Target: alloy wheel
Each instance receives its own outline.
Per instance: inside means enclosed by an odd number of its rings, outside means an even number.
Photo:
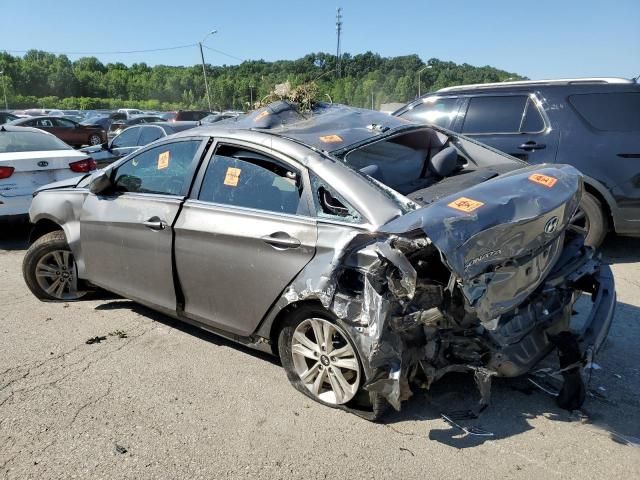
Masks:
[[[47,253],[41,257],[37,263],[35,271],[36,279],[40,287],[50,295],[60,300],[74,300],[83,296],[86,292],[78,290],[76,265],[73,255],[69,250],[56,250]]]
[[[589,233],[590,225],[589,219],[584,210],[580,206],[571,218],[569,222],[568,229],[578,233],[585,236]]]
[[[355,350],[346,338],[346,334],[336,325],[326,320],[318,318],[312,318],[302,321],[293,332],[291,348],[294,367],[302,382],[309,391],[321,401],[331,404],[344,404],[351,400],[358,391],[360,384],[360,368]]]
[[[98,145],[102,143],[101,138],[97,135],[91,135],[89,139],[89,144],[92,146]]]

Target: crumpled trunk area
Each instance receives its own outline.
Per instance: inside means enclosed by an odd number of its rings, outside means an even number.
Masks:
[[[511,376],[521,374],[529,365],[508,359],[510,352],[517,350],[516,357],[520,354],[520,342],[535,330],[538,334],[554,325],[558,331],[567,330],[570,317],[573,287],[563,286],[559,279],[551,290],[542,289],[513,312],[497,316],[488,322],[478,313],[480,309],[470,301],[465,291],[468,284],[452,273],[440,251],[421,231],[417,230],[409,236],[392,235],[384,237],[356,236],[344,247],[342,258],[334,258],[327,271],[334,273],[330,276],[321,276],[321,281],[313,286],[309,280],[303,292],[287,291],[285,295],[291,300],[315,298],[336,315],[341,325],[349,331],[359,350],[368,362],[366,390],[382,395],[398,411],[402,402],[412,395],[411,386],[427,388],[449,372],[473,372],[480,394],[479,410],[484,409],[489,402],[492,377],[498,375]],[[576,241],[572,252],[578,251],[580,242]],[[556,241],[562,245],[563,236]],[[558,258],[554,248],[554,261]]]

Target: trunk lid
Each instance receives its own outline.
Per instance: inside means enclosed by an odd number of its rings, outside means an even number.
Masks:
[[[482,321],[489,321],[519,305],[538,287],[553,266],[562,249],[565,229],[578,206],[582,193],[582,175],[574,168],[567,165],[540,165],[514,171],[441,199],[425,207],[408,213],[388,223],[380,230],[387,233],[400,234],[421,229],[441,252],[446,263],[456,276],[463,293]]]
[[[0,166],[14,168],[13,175],[5,179],[0,179],[0,195],[7,197],[30,195],[35,189],[50,183],[78,176],[78,173],[71,171],[68,164],[87,158],[87,154],[70,149],[68,150],[40,151],[18,152],[0,153]]]

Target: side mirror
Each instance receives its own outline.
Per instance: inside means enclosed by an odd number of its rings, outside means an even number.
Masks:
[[[101,144],[101,148],[104,150],[111,152],[111,148],[109,143],[108,141]]]
[[[110,171],[100,170],[92,177],[89,183],[89,191],[94,194],[98,195],[106,191],[111,188],[113,184],[110,177]]]

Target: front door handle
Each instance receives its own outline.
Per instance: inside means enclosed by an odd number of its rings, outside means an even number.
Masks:
[[[520,145],[518,148],[522,150],[528,151],[532,151],[546,148],[546,144],[539,144],[534,141],[529,141]]]
[[[269,235],[261,237],[261,240],[275,248],[279,249],[283,249],[298,248],[301,244],[300,240],[291,236],[285,232],[276,232]]]
[[[157,231],[164,230],[168,225],[167,223],[161,220],[157,217],[153,217],[143,222],[143,225],[149,229]]]

